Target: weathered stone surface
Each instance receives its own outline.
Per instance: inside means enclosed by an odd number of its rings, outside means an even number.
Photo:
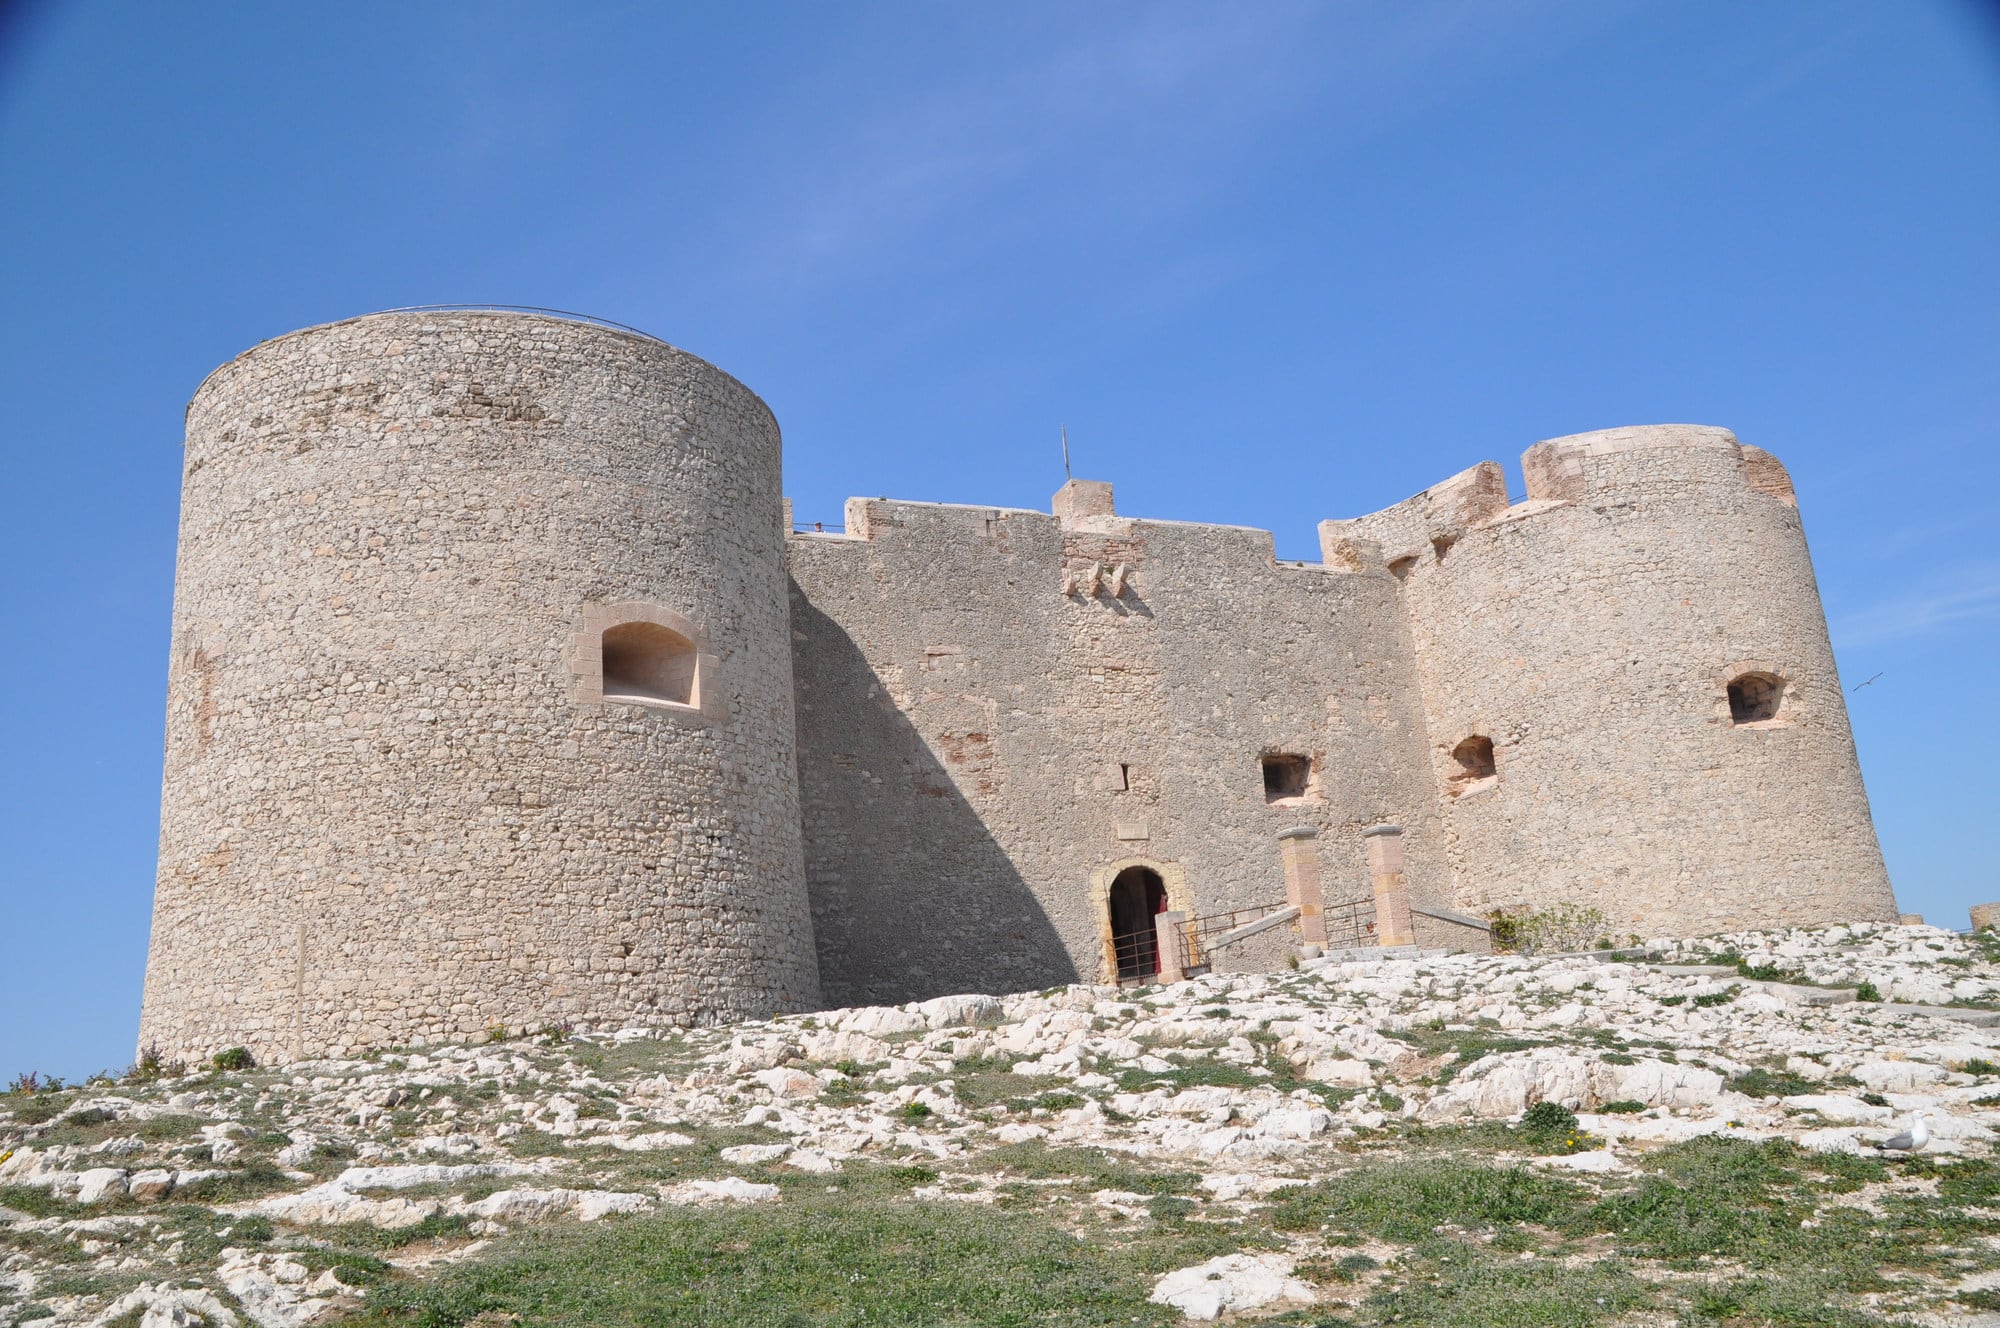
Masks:
[[[624,1025],[639,1015],[685,1026],[807,1008],[819,997],[801,854],[777,425],[762,402],[724,372],[648,337],[557,317],[466,312],[378,314],[305,330],[261,344],[210,375],[189,407],[172,645],[160,863],[140,1043],[194,1061],[234,1044],[269,1062],[392,1043],[466,1039],[492,1026]],[[602,634],[623,623],[676,624],[699,664],[694,703],[606,699]]]

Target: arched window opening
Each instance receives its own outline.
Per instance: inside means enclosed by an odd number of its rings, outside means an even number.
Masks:
[[[1476,733],[1451,749],[1451,759],[1458,768],[1451,773],[1451,782],[1462,789],[1483,779],[1492,779],[1499,771],[1493,763],[1493,740],[1482,733]]]
[[[696,707],[697,650],[690,640],[663,626],[648,622],[629,622],[606,628],[601,636],[603,691],[605,700]]]
[[[1150,868],[1135,866],[1121,871],[1113,880],[1107,899],[1117,964],[1117,976],[1121,981],[1147,978],[1159,972],[1159,958],[1155,917],[1167,909],[1166,888],[1161,876]]]
[[[1784,680],[1769,673],[1754,672],[1745,674],[1728,683],[1727,690],[1732,725],[1744,725],[1772,720],[1778,717],[1785,688]]]
[[[1266,753],[1261,758],[1265,797],[1268,804],[1305,797],[1309,786],[1311,765],[1310,758],[1304,755],[1281,753]]]

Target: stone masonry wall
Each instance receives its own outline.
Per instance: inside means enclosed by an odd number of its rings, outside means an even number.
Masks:
[[[1896,909],[1875,835],[1804,536],[1788,479],[1775,459],[1717,428],[1663,426],[1606,431],[1540,443],[1524,457],[1529,499],[1509,507],[1500,468],[1488,462],[1385,512],[1322,527],[1328,541],[1375,540],[1399,575],[1416,653],[1434,772],[1458,902],[1467,911],[1540,908],[1566,902],[1602,908],[1620,931],[1685,935],[1737,928],[1896,918]],[[1783,703],[1773,721],[1733,724],[1725,687],[1730,679],[1756,670],[1784,679]],[[1492,739],[1496,770],[1491,779],[1469,779],[1451,752],[1473,734]]]
[[[819,995],[803,880],[775,421],[755,395],[712,366],[652,339],[582,323],[513,313],[373,315],[268,341],[214,373],[190,406],[173,632],[160,865],[140,1043],[190,1057],[236,1042],[277,1058],[564,1020],[701,1023],[813,1006]],[[698,707],[604,702],[594,632],[632,616],[679,624],[704,650]]]
[[[801,778],[809,877],[825,992],[833,1003],[901,1001],[966,990],[1000,991],[1107,977],[1105,887],[1123,864],[1153,864],[1167,880],[1170,906],[1204,914],[1284,900],[1277,832],[1300,823],[1320,828],[1328,900],[1367,898],[1371,890],[1360,829],[1386,819],[1408,827],[1413,894],[1448,905],[1449,890],[1412,666],[1393,580],[1383,568],[1278,564],[1267,531],[1117,518],[1107,486],[1074,484],[1057,498],[1068,519],[1031,511],[851,500],[846,534],[795,535],[790,542]],[[1313,774],[1304,798],[1267,804],[1260,757],[1268,750],[1309,756]],[[1281,964],[1282,934],[1268,944],[1228,956],[1222,967]]]

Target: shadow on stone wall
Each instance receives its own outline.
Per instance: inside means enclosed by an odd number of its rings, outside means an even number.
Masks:
[[[1079,980],[1077,967],[1046,912],[950,774],[905,715],[896,708],[858,647],[840,626],[809,603],[794,582],[791,602],[798,703],[798,746],[807,874],[824,997],[829,1006],[899,1003],[953,993],[1032,990]]]

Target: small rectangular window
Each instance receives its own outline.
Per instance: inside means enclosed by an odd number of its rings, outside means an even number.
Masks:
[[[1266,801],[1272,803],[1303,797],[1307,791],[1310,774],[1310,759],[1302,755],[1279,753],[1268,753],[1261,757]]]

